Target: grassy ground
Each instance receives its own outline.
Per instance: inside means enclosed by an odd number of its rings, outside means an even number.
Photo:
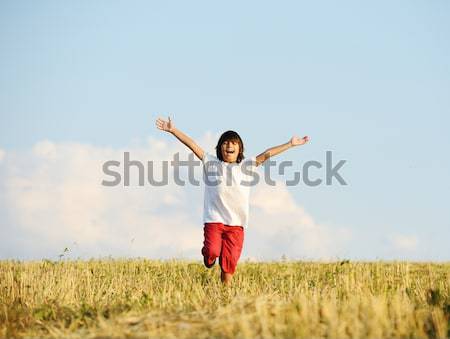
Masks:
[[[29,262],[0,261],[0,337],[70,337],[74,338],[113,337],[204,338],[408,338],[450,338],[450,264],[394,262],[357,263],[348,261],[329,263],[294,262],[262,263],[240,263],[231,288],[220,284],[218,266],[208,271],[198,262],[134,260],[97,260],[93,261]]]

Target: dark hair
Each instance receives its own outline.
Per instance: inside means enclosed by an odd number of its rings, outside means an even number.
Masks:
[[[219,139],[219,140],[216,147],[216,153],[217,157],[220,161],[224,161],[222,156],[221,147],[224,142],[229,141],[234,141],[238,142],[239,146],[239,153],[237,157],[237,163],[240,163],[244,158],[244,147],[243,142],[241,138],[237,132],[230,130],[225,132],[224,132]]]

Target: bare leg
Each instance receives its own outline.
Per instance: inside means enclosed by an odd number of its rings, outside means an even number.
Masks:
[[[231,282],[233,274],[224,272],[225,271],[221,271],[221,280],[224,285],[229,285]]]

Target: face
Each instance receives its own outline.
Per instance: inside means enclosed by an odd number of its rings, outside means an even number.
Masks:
[[[239,154],[240,148],[238,141],[237,141],[228,140],[223,143],[222,143],[221,147],[222,157],[225,162],[232,163],[237,161],[237,158]]]

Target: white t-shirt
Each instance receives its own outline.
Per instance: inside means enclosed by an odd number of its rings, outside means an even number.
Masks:
[[[256,158],[243,159],[239,164],[220,161],[217,157],[205,152],[202,160],[203,166],[203,176],[205,188],[204,197],[204,205],[203,222],[220,222],[226,225],[248,227],[250,187],[255,183],[255,176],[252,176],[250,172],[255,172],[256,166]]]

